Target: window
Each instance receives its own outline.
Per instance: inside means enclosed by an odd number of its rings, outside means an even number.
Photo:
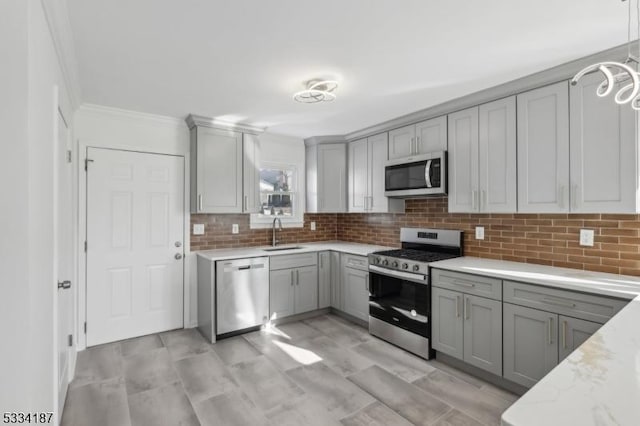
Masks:
[[[260,168],[260,199],[261,203],[260,216],[287,218],[295,217],[295,191],[294,170],[290,168]]]
[[[251,214],[251,228],[268,228],[272,226],[274,218],[279,218],[284,227],[303,227],[303,206],[299,189],[300,185],[298,169],[295,165],[267,162],[262,162],[260,169],[260,208],[258,214]]]

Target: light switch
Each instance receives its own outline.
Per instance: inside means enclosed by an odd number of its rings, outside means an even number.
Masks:
[[[594,246],[594,230],[588,229],[581,229],[580,232],[580,245],[583,246]]]
[[[312,221],[311,223],[310,221],[310,229],[311,231],[315,231],[316,229],[316,222]]]
[[[478,240],[484,240],[484,227],[482,226],[476,226],[475,229],[475,238]]]
[[[203,224],[193,224],[193,235],[204,235],[205,231],[205,225]]]
[[[232,224],[232,234],[238,234],[239,232],[239,228],[238,224]]]

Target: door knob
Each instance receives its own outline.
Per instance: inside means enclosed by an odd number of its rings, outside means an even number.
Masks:
[[[71,286],[71,281],[67,280],[64,280],[66,281],[58,282],[58,289],[69,289]]]
[[[178,260],[182,259],[183,255],[180,253],[176,253],[175,256],[174,256],[176,260]]]

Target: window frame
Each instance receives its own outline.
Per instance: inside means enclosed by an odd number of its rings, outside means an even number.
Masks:
[[[267,216],[260,213],[252,213],[250,216],[250,229],[264,229],[272,227],[273,221],[276,217],[280,219],[283,227],[290,228],[304,227],[304,205],[301,199],[303,193],[300,189],[303,183],[299,167],[295,164],[288,162],[261,161],[258,168],[258,175],[261,169],[280,170],[287,170],[292,172],[292,190],[285,192],[291,195],[292,199],[292,206],[293,216]],[[262,194],[264,192],[258,191]]]

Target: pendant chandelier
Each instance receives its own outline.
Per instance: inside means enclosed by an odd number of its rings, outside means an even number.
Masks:
[[[307,89],[298,92],[293,95],[293,99],[301,103],[308,103],[329,102],[335,100],[336,96],[334,92],[338,86],[338,82],[331,80],[312,80],[307,83]]]
[[[631,107],[635,110],[640,110],[640,77],[636,69],[640,61],[638,57],[631,54],[631,29],[632,25],[631,10],[631,4],[633,0],[621,0],[628,1],[628,31],[627,58],[623,63],[610,61],[601,62],[588,66],[576,74],[571,81],[571,85],[576,85],[581,78],[586,74],[595,71],[599,71],[603,74],[604,78],[601,84],[597,87],[596,92],[599,97],[605,97],[611,94],[618,83],[622,85],[616,93],[614,99],[616,103],[621,105],[630,103]],[[640,0],[635,0],[636,4],[636,19],[638,26],[638,34],[640,37]]]

